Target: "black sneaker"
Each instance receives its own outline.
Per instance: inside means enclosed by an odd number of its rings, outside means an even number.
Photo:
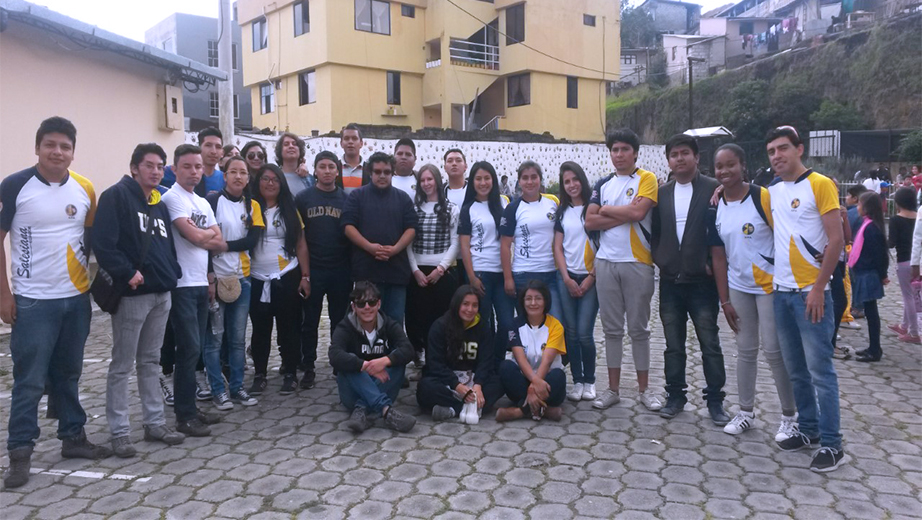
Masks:
[[[452,407],[436,405],[437,406],[433,406],[431,416],[434,421],[445,421],[455,417],[456,413]]]
[[[365,408],[358,406],[352,411],[349,419],[343,424],[350,430],[357,434],[365,431],[373,425],[373,420],[367,416],[367,412]]]
[[[722,402],[715,401],[708,403],[708,410],[713,423],[717,426],[721,427],[725,426],[730,422],[730,418],[723,408]]]
[[[313,388],[315,385],[315,373],[313,369],[305,371],[301,379],[299,384],[300,388],[305,390]]]
[[[667,399],[666,405],[661,408],[658,413],[662,417],[669,419],[673,418],[683,411],[687,400],[683,397],[677,397],[669,396]]]
[[[201,422],[206,425],[211,425],[220,423],[222,420],[221,416],[217,414],[210,414],[202,411],[198,411],[196,418]]]
[[[391,406],[387,411],[384,418],[384,422],[387,427],[398,432],[409,432],[415,426],[416,422],[415,417],[403,413]]]
[[[297,378],[296,374],[288,373],[284,375],[283,382],[280,391],[279,390],[280,395],[290,395],[296,391],[297,383]]]
[[[829,447],[822,447],[814,453],[810,468],[813,472],[831,472],[838,468],[843,463],[849,460],[843,449],[836,449]]]
[[[211,435],[211,429],[197,417],[187,421],[181,421],[177,423],[177,431],[191,437],[206,437]]]
[[[265,391],[267,387],[267,380],[266,375],[262,374],[263,375],[258,374],[254,376],[254,378],[251,387],[248,392],[250,395],[257,396],[261,395]]]
[[[797,451],[805,448],[809,448],[813,444],[819,443],[819,437],[811,439],[799,431],[800,430],[796,428],[792,436],[785,440],[777,443],[780,449],[784,451]]]
[[[113,455],[113,451],[108,447],[91,443],[87,438],[84,430],[81,429],[80,433],[73,437],[62,439],[62,445],[61,454],[63,458],[79,458],[95,460],[106,458]]]

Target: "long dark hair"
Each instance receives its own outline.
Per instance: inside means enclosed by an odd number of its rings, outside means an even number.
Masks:
[[[278,200],[279,213],[283,217],[286,228],[285,242],[283,249],[290,258],[296,256],[297,245],[302,232],[300,219],[286,179],[280,167],[273,164],[265,164],[259,169],[254,177],[251,187],[253,195],[260,205],[264,220],[266,222],[266,211],[269,209],[261,193],[259,183],[266,172],[271,172],[276,176],[280,189]]]
[[[250,185],[249,183],[244,187],[242,195],[244,200],[245,218],[245,225],[246,229],[250,229],[253,224],[252,214],[251,193]],[[226,161],[224,173],[226,177],[227,168],[229,169],[230,164],[236,161],[243,162],[245,168],[249,173],[249,165],[242,156],[232,156]],[[225,195],[228,195],[225,187]]]
[[[440,171],[436,166],[430,163],[423,166],[419,169],[416,175],[417,179],[417,188],[415,194],[415,204],[418,211],[424,203],[428,202],[428,197],[423,191],[419,185],[423,171],[429,171],[435,180],[437,199],[435,207],[435,212],[439,223],[446,227],[450,226],[451,215],[449,211],[449,204],[447,200]]]
[[[447,350],[447,358],[450,362],[458,359],[463,349],[463,335],[465,328],[465,324],[461,319],[459,313],[461,307],[464,299],[469,295],[473,295],[478,298],[478,306],[481,300],[471,285],[462,285],[456,291],[452,297],[448,310],[445,314],[446,324]]]
[[[474,187],[474,179],[476,174],[479,170],[483,170],[489,173],[492,179],[492,187],[488,197],[488,207],[495,221],[496,228],[498,231],[503,210],[500,193],[499,183],[495,169],[489,162],[483,161],[478,161],[471,167],[468,179],[464,200],[462,205],[462,209],[469,209],[476,200],[476,191]]]
[[[860,196],[859,200],[859,204],[865,216],[871,220],[886,237],[885,224],[881,199],[880,195],[872,191],[867,191]]]
[[[572,172],[576,177],[581,186],[580,192],[583,203],[583,207],[581,215],[584,222],[585,220],[591,194],[591,189],[586,174],[578,163],[571,161],[566,161],[560,167],[559,184],[560,188],[559,192],[560,203],[557,209],[556,220],[561,221],[567,208],[572,206],[572,198],[564,187],[563,182],[565,172]]]

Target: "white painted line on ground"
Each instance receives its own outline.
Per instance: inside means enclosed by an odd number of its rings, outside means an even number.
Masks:
[[[45,474],[55,476],[86,478],[92,479],[129,480],[133,480],[137,482],[148,482],[152,477],[140,477],[131,475],[115,474],[107,475],[101,472],[83,471],[74,471],[59,469],[44,470],[40,468],[31,468],[29,473],[36,474]]]

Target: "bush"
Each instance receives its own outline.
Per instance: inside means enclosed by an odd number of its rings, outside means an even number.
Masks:
[[[776,85],[770,96],[769,105],[770,120],[771,126],[791,125],[804,135],[813,128],[809,117],[820,108],[821,96],[805,81],[796,80],[782,82]]]
[[[902,161],[918,164],[922,163],[922,130],[915,130],[906,136],[899,145],[897,152]]]
[[[738,141],[757,141],[762,139],[770,127],[770,122],[767,117],[769,93],[769,82],[761,80],[750,80],[739,83],[729,91],[727,101],[722,112],[722,117],[725,126],[732,131]]]
[[[814,130],[839,130],[841,131],[862,129],[866,127],[866,123],[856,109],[843,104],[838,103],[828,100],[823,100],[819,109],[810,116]]]

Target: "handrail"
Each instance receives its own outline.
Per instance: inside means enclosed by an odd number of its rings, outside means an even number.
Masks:
[[[451,38],[449,46],[449,58],[452,64],[484,67],[493,70],[499,70],[499,46]]]
[[[501,115],[495,116],[487,123],[480,128],[481,131],[486,130],[490,127],[490,130],[499,130],[498,120],[505,117]]]

